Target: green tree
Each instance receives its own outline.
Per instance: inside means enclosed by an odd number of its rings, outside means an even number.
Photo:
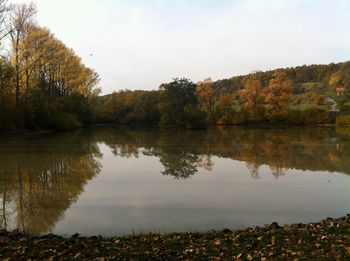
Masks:
[[[162,100],[160,105],[160,109],[161,117],[160,125],[166,127],[196,127],[199,125],[203,124],[203,119],[204,114],[199,110],[198,105],[199,105],[198,100],[196,96],[196,85],[188,79],[182,78],[180,79],[176,78],[173,82],[161,85],[160,89],[162,93]]]

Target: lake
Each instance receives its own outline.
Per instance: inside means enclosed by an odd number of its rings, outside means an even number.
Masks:
[[[27,136],[0,136],[0,227],[9,230],[17,229],[34,234],[53,233],[63,235],[78,233],[85,235],[123,235],[135,233],[162,232],[206,231],[226,228],[237,229],[266,224],[277,220],[280,224],[318,221],[327,217],[340,217],[350,212],[350,128],[298,128],[294,127],[261,129],[237,127],[207,130],[191,130],[165,131],[102,127],[96,127],[78,131]]]

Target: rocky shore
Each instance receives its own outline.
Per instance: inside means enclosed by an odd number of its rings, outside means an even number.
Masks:
[[[22,234],[17,231],[12,232],[0,231],[0,260],[65,260],[69,259],[84,260],[208,260],[321,260],[350,260],[350,214],[344,217],[336,219],[329,218],[317,223],[286,225],[282,227],[275,223],[261,227],[248,228],[244,230],[232,231],[228,229],[221,231],[213,231],[206,233],[195,233],[149,234],[136,236],[116,237],[104,238],[100,236],[82,237],[77,234],[67,238],[54,235],[30,236]]]

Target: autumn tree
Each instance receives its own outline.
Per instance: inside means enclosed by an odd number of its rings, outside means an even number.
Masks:
[[[217,104],[218,116],[217,124],[222,125],[232,124],[233,122],[233,118],[235,111],[235,100],[232,94],[226,93],[224,93],[219,96]]]
[[[341,87],[350,88],[350,62],[345,63],[341,64],[340,68],[330,76],[329,82],[328,82],[330,86],[331,86],[334,88]]]
[[[269,106],[270,111],[270,115],[274,120],[278,119],[288,111],[289,103],[291,99],[291,89],[293,85],[293,81],[289,80],[284,72],[276,72],[271,80],[270,80],[265,101]]]
[[[198,98],[199,102],[201,106],[207,114],[208,116],[208,121],[212,124],[216,123],[215,122],[215,116],[217,104],[217,98],[215,94],[215,87],[210,77],[202,82],[197,83],[196,90],[196,94]]]
[[[86,67],[82,64],[81,60],[72,50],[68,48],[47,29],[39,27],[32,23],[27,25],[27,32],[21,42],[20,67],[23,71],[20,81],[24,87],[23,90],[27,98],[25,102],[27,116],[32,110],[36,111],[35,115],[43,114],[42,112],[55,109],[53,120],[55,125],[60,125],[61,120],[71,119],[69,125],[79,126],[79,122],[87,123],[91,118],[92,105],[99,93],[99,89],[95,88],[99,81],[99,77],[97,73],[91,69]],[[41,119],[31,119],[31,122],[44,122],[51,121],[50,116],[48,115]],[[45,103],[40,103],[39,99],[43,101],[47,100],[48,107],[45,108]],[[56,108],[50,107],[48,103],[53,104],[58,103]]]
[[[7,5],[7,0],[0,0],[0,53],[2,52],[4,48],[3,43],[4,40],[8,35],[11,31],[11,29],[8,25],[8,18],[9,8]],[[0,59],[0,92],[4,90],[5,86],[4,85],[4,77],[6,77],[6,68],[8,64],[5,57],[1,54]]]
[[[23,51],[21,48],[21,44],[23,40],[26,36],[26,30],[28,25],[31,21],[36,13],[36,10],[33,4],[26,5],[25,3],[20,5],[16,5],[12,6],[11,19],[11,29],[10,33],[11,41],[13,52],[13,59],[12,61],[14,69],[15,77],[15,95],[16,107],[18,107],[20,95],[20,85],[21,75],[22,71],[20,58]]]
[[[96,87],[99,81],[99,76],[95,71],[85,66],[75,52],[58,39],[46,28],[39,26],[35,20],[36,10],[34,4],[7,5],[7,0],[0,0],[0,129],[15,127],[55,128],[57,127],[65,129],[74,126],[79,126],[90,121],[92,108],[100,91]],[[3,43],[8,35],[7,45]]]
[[[255,121],[259,119],[262,113],[263,107],[264,109],[263,105],[265,101],[266,95],[261,82],[262,81],[250,79],[246,82],[244,89],[243,88],[240,92],[241,103],[242,101],[244,108],[250,111],[252,111],[253,115],[253,117]]]
[[[4,45],[3,44],[6,39],[7,36],[11,33],[12,29],[12,28],[9,24],[9,22],[10,6],[8,6],[8,0],[0,0],[0,50],[2,51],[4,47]]]
[[[9,13],[10,8],[7,3],[7,0],[0,0],[0,130],[7,128],[12,126],[14,111],[14,100],[12,96],[12,89],[11,91],[12,79],[13,73],[12,66],[8,58],[5,42],[7,37],[11,31],[11,27],[9,24]]]

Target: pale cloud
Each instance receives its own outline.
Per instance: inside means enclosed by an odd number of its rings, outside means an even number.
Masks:
[[[215,79],[225,78],[240,74],[245,74],[257,69],[264,70],[280,67],[293,66],[305,64],[338,62],[348,60],[350,52],[350,0],[287,0],[283,1],[261,0],[214,1],[204,0],[181,0],[177,1],[163,0],[136,0],[132,1],[92,0],[35,0],[38,10],[38,18],[41,25],[49,27],[53,32],[79,55],[87,65],[95,69],[101,76],[101,85],[105,94],[122,89],[157,89],[162,82],[168,82],[174,77],[187,77],[195,81],[210,76]]]

